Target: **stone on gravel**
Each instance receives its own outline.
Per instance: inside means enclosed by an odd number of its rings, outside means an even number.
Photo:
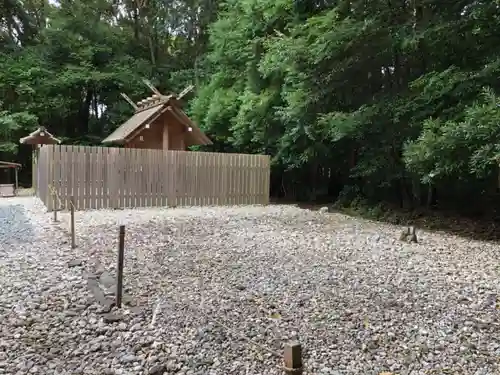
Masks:
[[[82,266],[84,261],[82,260],[84,259],[75,259],[73,260],[72,260],[68,263],[68,267],[71,268],[75,267]]]
[[[103,321],[106,323],[114,323],[122,320],[124,318],[121,315],[113,313],[105,313],[103,314],[102,315]]]
[[[103,307],[102,312],[109,313],[115,305],[114,301],[106,297],[105,293],[103,291],[100,287],[96,279],[88,278],[87,281],[88,288],[98,304],[99,304]]]
[[[163,375],[167,370],[166,366],[164,365],[155,365],[148,371],[148,375]]]
[[[111,276],[109,272],[105,271],[99,276],[99,283],[101,283],[104,287],[109,288],[114,287],[116,284],[115,278]]]

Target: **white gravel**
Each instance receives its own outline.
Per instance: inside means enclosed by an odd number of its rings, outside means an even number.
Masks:
[[[500,374],[500,311],[496,305],[500,290],[499,248],[497,244],[473,241],[444,234],[420,232],[418,245],[397,241],[401,228],[288,206],[220,208],[192,208],[77,212],[77,249],[71,250],[67,235],[51,223],[51,217],[34,198],[0,199],[0,269],[1,297],[0,374],[170,374],[282,374],[280,358],[246,342],[240,334],[279,353],[286,341],[297,339],[303,344],[305,374],[377,374],[386,371],[396,374]],[[126,306],[118,312],[122,321],[105,323],[99,306],[87,290],[86,275],[100,268],[114,277],[119,224],[126,224],[125,286]],[[84,260],[83,266],[69,268],[68,263],[76,259]]]

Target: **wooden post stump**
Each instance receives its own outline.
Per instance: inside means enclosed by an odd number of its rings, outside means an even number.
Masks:
[[[302,350],[300,342],[290,342],[285,345],[284,352],[284,370],[286,375],[293,375],[302,374],[303,369],[302,360]]]

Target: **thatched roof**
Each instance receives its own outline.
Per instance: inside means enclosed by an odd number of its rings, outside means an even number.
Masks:
[[[186,145],[208,145],[213,143],[190,118],[180,109],[174,95],[166,96],[158,96],[156,95],[140,102],[140,106],[133,116],[120,126],[111,134],[102,141],[102,143],[114,143],[121,144],[126,143],[129,139],[138,134],[142,128],[153,122],[167,111],[177,118],[180,123],[191,129],[186,138]]]
[[[157,107],[150,108],[143,111],[137,112],[129,119],[124,123],[120,126],[112,133],[101,142],[103,143],[123,143],[135,130],[144,125],[155,120],[160,112],[161,114],[162,106],[155,106]]]
[[[47,131],[45,127],[40,127],[31,133],[27,136],[19,140],[20,143],[25,144],[35,145],[52,144],[58,144],[62,141],[56,138],[52,134]]]

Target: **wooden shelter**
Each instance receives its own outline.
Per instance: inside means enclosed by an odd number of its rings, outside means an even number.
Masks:
[[[55,137],[42,126],[41,125],[38,129],[32,132],[27,136],[20,139],[19,141],[21,144],[25,144],[32,145],[33,149],[32,160],[32,187],[36,189],[38,185],[37,166],[38,162],[39,148],[44,145],[49,145],[60,144],[61,140]]]
[[[210,140],[188,116],[183,112],[180,100],[187,90],[184,90],[179,96],[173,95],[163,95],[146,81],[145,83],[152,89],[154,95],[138,102],[134,103],[124,94],[121,95],[135,108],[135,114],[106,138],[101,142],[105,144],[117,144],[122,145],[126,148],[154,149],[173,150],[186,150],[188,146],[197,145],[208,145],[213,143]]]
[[[22,165],[18,163],[2,161],[0,161],[0,169],[14,169],[15,175],[15,183],[0,184],[0,196],[5,197],[13,197],[18,189],[18,169],[22,167]]]

